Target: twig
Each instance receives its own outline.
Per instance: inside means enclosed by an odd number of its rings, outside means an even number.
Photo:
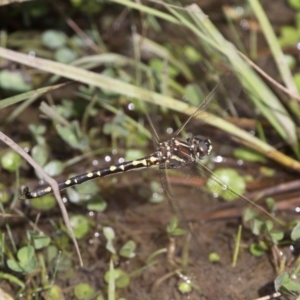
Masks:
[[[0,140],[1,140],[11,148],[23,157],[28,163],[40,173],[42,174],[46,181],[51,187],[53,190],[56,199],[62,213],[63,218],[71,238],[74,244],[79,260],[80,266],[83,266],[83,263],[78,244],[75,237],[73,230],[71,226],[67,211],[62,200],[59,192],[58,183],[53,179],[32,159],[30,155],[29,155],[17,144],[2,132],[0,130]]]

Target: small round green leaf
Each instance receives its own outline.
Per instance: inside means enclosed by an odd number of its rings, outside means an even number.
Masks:
[[[262,230],[266,228],[265,226],[265,222],[259,219],[260,218],[256,218],[254,219],[253,220],[251,226],[252,233],[255,235],[259,236],[262,231]]]
[[[281,241],[284,237],[284,233],[281,231],[271,231],[270,233],[272,238],[277,241]]]
[[[5,90],[16,92],[20,93],[29,91],[32,89],[32,85],[26,81],[24,75],[20,72],[4,70],[3,70],[1,71],[0,72],[0,89]]]
[[[8,259],[7,262],[7,264],[8,268],[12,270],[12,271],[19,272],[23,272],[23,268],[20,264],[20,263],[12,259]]]
[[[172,233],[178,226],[178,218],[173,216],[167,226],[167,231],[168,233]]]
[[[9,268],[17,272],[19,272],[27,274],[31,272],[35,269],[37,262],[34,253],[34,249],[33,247],[29,245],[20,249],[17,254],[18,260],[19,261],[17,261],[10,259],[7,260],[7,264]]]
[[[120,250],[119,252],[120,256],[122,256],[128,258],[132,258],[136,256],[136,253],[134,252],[136,248],[136,243],[134,241],[130,240],[131,241],[126,242]]]
[[[62,288],[61,288],[57,285],[52,285],[49,290],[46,291],[46,295],[45,299],[50,300],[65,300]]]
[[[50,176],[54,177],[59,175],[63,172],[64,168],[62,163],[60,161],[56,160],[52,160],[43,167],[44,171]]]
[[[208,191],[212,194],[216,196],[221,196],[224,200],[229,201],[235,200],[239,194],[244,194],[246,189],[246,184],[244,178],[238,174],[236,170],[228,168],[222,168],[216,170],[209,178],[206,183],[206,187]],[[228,188],[233,189],[234,193],[229,190]]]
[[[71,123],[71,126],[63,126],[61,125],[56,127],[57,132],[62,139],[70,146],[75,149],[83,149],[87,147],[88,143],[88,137],[83,135],[78,132],[79,128],[78,125],[79,124],[75,121]],[[78,135],[82,135],[81,139]]]
[[[46,146],[42,144],[37,144],[39,145],[36,145],[32,148],[31,153],[32,158],[41,166],[43,167],[46,163],[48,159],[49,154],[48,150]]]
[[[55,199],[53,195],[46,195],[41,198],[34,198],[30,200],[30,203],[32,207],[38,210],[45,211],[47,211],[53,209],[57,204]]]
[[[90,226],[88,220],[85,216],[79,215],[75,215],[70,218],[70,222],[72,227],[74,231],[75,237],[78,239],[80,239],[86,235],[89,231],[90,230]]]
[[[154,203],[155,204],[163,202],[165,198],[164,194],[159,192],[153,192],[149,200],[150,203]]]
[[[189,293],[193,290],[191,284],[190,284],[186,282],[181,282],[180,284],[179,282],[178,288],[180,292],[184,294]]]
[[[116,286],[119,288],[124,288],[129,285],[130,279],[130,278],[128,274],[122,270],[120,269],[113,269],[115,270],[110,271],[112,270],[107,271],[104,276],[105,281],[108,283],[109,281],[110,276],[112,275],[115,280]]]
[[[288,282],[290,280],[289,275],[287,272],[284,272],[282,273],[276,278],[274,282],[275,288],[276,291],[278,292],[281,286]]]
[[[286,272],[281,273],[276,279],[274,283],[276,292],[280,291],[280,290],[289,292],[290,294],[295,293],[299,294],[300,290],[300,284],[296,281],[292,279],[290,275]]]
[[[184,54],[187,59],[192,63],[194,63],[199,62],[202,58],[199,51],[197,51],[194,47],[190,46],[185,46],[184,49]]]
[[[22,162],[20,155],[13,151],[7,151],[1,158],[1,164],[3,168],[10,172],[14,172],[21,166]]]
[[[77,57],[76,53],[69,48],[68,47],[64,47],[59,49],[55,52],[54,58],[56,61],[67,64],[76,59]]]
[[[46,126],[44,125],[29,124],[28,127],[31,132],[34,136],[37,136],[45,134],[46,130]]]
[[[116,254],[116,250],[113,244],[113,241],[112,240],[108,240],[106,244],[106,249],[112,253],[112,254]]]
[[[95,295],[95,291],[93,287],[86,283],[81,283],[77,285],[76,285],[74,289],[74,292],[76,299],[80,300],[93,299],[91,298]]]
[[[21,263],[27,264],[26,263],[31,260],[34,255],[34,250],[33,246],[30,245],[28,246],[23,247],[18,251],[17,255],[18,259]]]
[[[267,249],[267,245],[263,242],[259,242],[261,243],[255,243],[251,244],[250,249],[251,254],[258,257],[263,255],[263,253],[264,255]]]
[[[220,261],[220,257],[219,254],[215,253],[217,252],[213,252],[209,254],[209,261],[212,262],[218,262]]]
[[[62,32],[54,30],[46,30],[42,35],[42,39],[43,45],[50,49],[56,49],[61,47],[65,45],[67,41],[67,36]]]
[[[97,195],[99,192],[99,185],[95,182],[97,181],[89,181],[84,184],[80,185],[76,185],[76,189],[80,195],[84,196],[84,195],[88,196],[87,199],[88,200],[92,199],[91,198],[91,196]],[[82,198],[84,198],[83,196]]]
[[[87,208],[88,210],[98,212],[104,212],[107,207],[107,203],[104,199],[99,196],[95,196],[97,197],[93,197],[93,199],[88,203]]]
[[[68,197],[69,201],[72,203],[77,204],[81,202],[82,200],[80,193],[74,188],[72,187],[66,190]]]
[[[106,248],[109,251],[114,254],[116,253],[116,251],[113,244],[113,239],[115,238],[115,234],[114,230],[110,227],[104,227],[103,229],[103,233],[106,239],[107,239]]]
[[[114,230],[110,227],[104,227],[103,229],[103,233],[106,239],[109,240],[113,240],[115,238],[115,234]]]
[[[51,239],[42,232],[38,232],[40,233],[32,235],[31,236],[33,240],[34,248],[37,250],[41,249],[48,246],[50,244],[51,240]]]
[[[54,259],[56,259],[58,256],[58,248],[54,245],[49,245],[46,250],[47,258],[48,263],[52,263]]]

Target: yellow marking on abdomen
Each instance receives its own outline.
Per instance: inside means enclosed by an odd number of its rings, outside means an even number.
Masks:
[[[125,169],[124,165],[121,165],[120,168],[123,172]]]
[[[132,165],[136,166],[140,164],[142,162],[138,161],[132,161]]]
[[[150,160],[152,163],[158,161],[158,159],[156,157],[152,156],[151,155]]]
[[[86,176],[89,178],[93,177],[93,173],[88,173]]]
[[[100,177],[101,176],[101,172],[99,171],[98,170],[96,174],[98,174],[96,175]]]
[[[48,193],[49,193],[53,190],[52,189],[51,187],[47,187],[44,191]]]
[[[110,171],[115,171],[117,169],[116,166],[111,166],[110,169]]]
[[[146,159],[142,159],[144,160],[140,160],[132,161],[132,165],[137,166],[140,164],[146,167],[147,166],[147,162]]]
[[[67,180],[65,183],[65,185],[70,185],[71,184],[71,180]]]

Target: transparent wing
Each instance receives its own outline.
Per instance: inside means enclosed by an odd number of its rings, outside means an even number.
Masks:
[[[206,219],[228,218],[242,215],[246,208],[250,208],[255,212],[255,216],[264,220],[270,220],[279,225],[281,224],[274,216],[261,206],[245,196],[236,192],[234,189],[232,189],[230,184],[226,183],[200,161],[191,163],[179,170],[185,177],[171,177],[171,182],[175,185],[190,186],[190,191],[186,198],[194,196],[196,199],[197,203],[201,208],[201,213],[197,212],[199,217],[196,217],[196,214],[193,208],[188,211],[186,220],[191,221],[202,221]],[[221,212],[222,209],[228,209],[228,211],[224,213]],[[232,169],[225,169],[225,173],[229,171]],[[239,176],[243,181],[243,177],[239,175]],[[189,205],[184,205],[185,207],[190,206]],[[191,203],[185,200],[192,205]]]
[[[193,236],[193,237],[198,243],[197,239],[197,235],[196,237],[188,224],[187,218],[178,201],[177,197],[175,197],[171,187],[170,187],[168,175],[167,169],[163,168],[163,166],[161,166],[160,171],[160,175],[162,187],[164,191],[164,193],[168,201],[173,213],[176,214],[179,219],[186,230],[190,232]]]
[[[195,110],[195,111],[182,125],[174,134],[175,138],[183,130],[187,130],[195,128],[200,123],[205,123],[205,120],[211,118],[211,115],[207,112],[219,115],[227,111],[230,106],[235,103],[242,90],[241,85],[236,77],[231,74],[222,77],[218,83],[208,95]]]
[[[197,161],[196,165],[199,173],[202,178],[206,178],[205,183],[206,181],[206,187],[213,196],[218,196],[218,194],[225,199],[234,199],[236,206],[250,207],[252,209],[261,217],[263,218],[272,220],[276,222],[276,219],[267,211],[261,206],[244,196],[234,191],[230,186],[225,183],[208,168],[199,161]]]
[[[171,208],[173,213],[176,214],[179,219],[182,223],[186,230],[193,234],[193,233],[188,225],[187,219],[184,213],[184,212],[179,204],[177,197],[174,196],[172,189],[170,186],[168,177],[168,173],[164,167],[163,163],[160,167],[160,177],[162,186],[165,196],[166,197]],[[195,239],[197,240],[196,236]]]
[[[145,110],[144,109],[149,125],[150,125],[150,129],[152,136],[154,147],[154,149],[156,149],[160,141],[159,137],[158,136],[157,131],[155,127],[154,123],[151,117],[147,111]]]
[[[249,250],[245,251],[241,248],[239,253],[237,267],[232,269],[232,256],[233,256],[238,225],[242,223],[241,215],[244,209],[249,206],[255,210],[261,218],[274,220],[273,216],[257,204],[242,195],[238,195],[235,191],[228,187],[210,170],[199,162],[195,162],[175,171],[185,176],[177,177],[174,171],[167,170],[168,178],[164,180],[163,185],[165,191],[169,202],[173,210],[181,220],[184,228],[191,232],[191,241],[189,247],[190,248],[188,262],[189,267],[185,274],[188,276],[191,281],[201,287],[207,287],[202,291],[207,299],[234,299],[235,292],[240,298],[243,293],[237,286],[244,285],[245,295],[243,299],[248,299],[251,289],[247,288],[252,285],[257,287],[259,283],[253,277],[253,282],[247,282],[249,279],[249,265],[253,265],[253,268],[258,269],[262,261],[258,262],[254,256],[250,254]],[[225,205],[226,211],[230,212],[237,209],[240,214],[224,215],[224,205],[219,206],[223,202],[220,197],[216,198],[207,191],[206,184],[209,179],[211,181],[210,192],[215,190],[215,194],[222,190],[225,192],[225,196],[232,198],[236,198],[236,200],[230,203],[230,209]],[[212,263],[209,259],[210,255],[215,253],[220,256],[220,262],[216,263]],[[243,233],[242,239],[247,243],[249,240],[249,231],[246,230],[247,234]],[[265,266],[261,273],[267,272],[271,269]],[[211,281],[211,285],[206,283]]]

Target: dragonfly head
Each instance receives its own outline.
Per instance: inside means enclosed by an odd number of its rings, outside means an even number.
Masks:
[[[194,155],[199,159],[203,159],[208,156],[211,152],[212,148],[212,144],[210,140],[200,135],[197,135],[187,140],[191,143],[191,146],[194,152]]]

